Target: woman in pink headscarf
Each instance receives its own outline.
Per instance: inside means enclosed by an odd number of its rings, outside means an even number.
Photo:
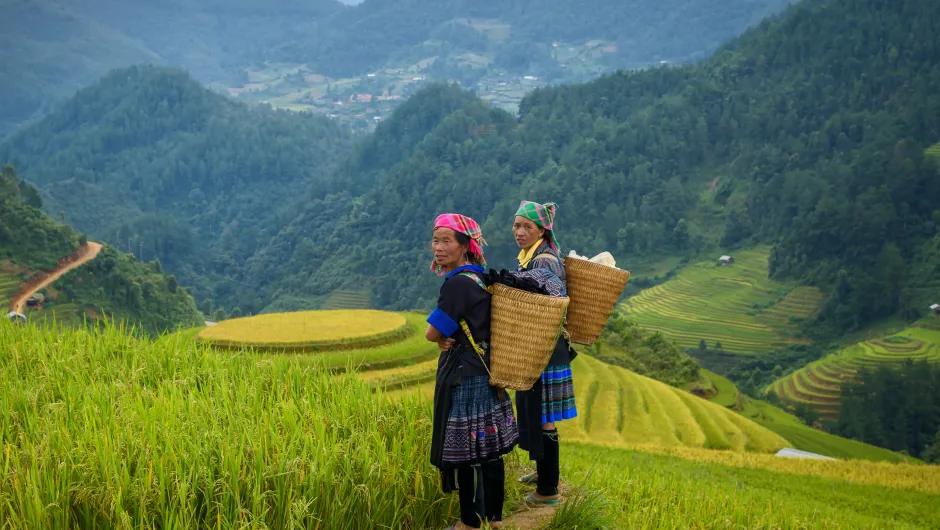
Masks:
[[[482,247],[485,243],[479,225],[472,219],[461,214],[441,214],[435,221],[432,239],[433,261],[430,268],[446,279],[441,287],[437,307],[428,318],[427,340],[438,343],[442,351],[436,376],[431,453],[431,463],[441,470],[442,488],[445,493],[458,489],[461,517],[450,529],[479,528],[485,519],[494,528],[501,526],[505,473],[502,455],[511,451],[518,441],[518,430],[510,398],[489,385],[490,296],[483,279],[485,263]]]

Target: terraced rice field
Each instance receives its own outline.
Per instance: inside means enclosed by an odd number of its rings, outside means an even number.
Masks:
[[[860,368],[872,368],[884,364],[899,364],[909,359],[940,363],[940,331],[921,328],[909,328],[902,332],[883,339],[861,342],[829,355],[775,382],[770,388],[785,401],[795,405],[802,403],[810,406],[826,418],[836,418],[839,412],[841,383],[853,380]]]
[[[938,160],[940,160],[940,142],[926,149],[926,155],[934,157]]]
[[[8,310],[9,302],[13,295],[20,288],[20,279],[15,274],[0,273],[0,309],[5,315]]]
[[[371,295],[369,291],[333,291],[325,300],[322,305],[323,310],[361,309],[368,309],[372,307],[371,302]]]
[[[0,427],[3,436],[0,515],[4,528],[156,527],[184,530],[199,528],[441,528],[458,517],[457,496],[441,493],[439,472],[428,461],[432,424],[428,405],[417,400],[384,400],[348,376],[335,377],[299,364],[297,355],[275,363],[241,355],[216,355],[210,347],[192,343],[189,330],[155,339],[130,338],[111,325],[94,333],[0,323],[0,371]],[[680,445],[627,449],[563,440],[562,477],[574,502],[558,510],[549,527],[520,505],[525,489],[515,480],[529,463],[520,450],[507,456],[506,528],[939,528],[940,466],[784,459],[764,453],[708,450]],[[599,399],[605,387],[588,383]]]
[[[748,355],[783,348],[792,343],[805,342],[799,335],[795,320],[809,318],[818,309],[822,296],[818,289],[781,283],[767,279],[768,261],[768,248],[761,248],[735,253],[733,266],[722,267],[710,262],[704,262],[682,269],[675,279],[643,291],[627,300],[621,307],[636,322],[647,329],[661,332],[685,348],[697,348],[703,338],[711,349],[719,342],[725,352]]]
[[[414,331],[402,314],[370,310],[337,310],[333,311],[312,311],[268,314],[228,320],[203,330],[197,335],[198,340],[220,347],[236,348],[251,347],[258,349],[311,352],[359,349],[394,343],[411,336]]]
[[[28,311],[29,322],[47,324],[52,324],[77,327],[82,325],[83,321],[78,305],[71,303],[61,303],[63,304],[52,303],[40,310],[36,311]]]
[[[769,430],[734,412],[684,391],[581,354],[573,364],[576,397],[579,414],[575,419],[559,423],[559,429],[565,441],[583,441],[614,447],[634,447],[648,445],[667,447],[682,446],[739,451],[772,452],[789,445],[786,440]],[[392,392],[393,395],[422,394],[429,398],[433,391],[433,371],[436,364],[431,363],[420,369],[431,378],[426,382]],[[419,368],[415,366],[413,376],[418,381]]]
[[[277,362],[288,361],[323,367],[333,372],[344,372],[348,370],[357,370],[362,374],[371,374],[370,383],[377,387],[383,387],[395,384],[390,374],[384,381],[380,374],[390,371],[399,381],[406,368],[415,365],[421,365],[438,357],[438,349],[436,343],[429,343],[424,337],[425,321],[426,315],[417,313],[400,313],[406,322],[407,332],[400,337],[383,344],[350,349],[343,347],[307,352],[284,351],[278,348],[253,348],[247,346],[238,351]],[[204,329],[186,333],[187,340],[199,340],[198,336]],[[230,351],[235,348],[224,347]]]

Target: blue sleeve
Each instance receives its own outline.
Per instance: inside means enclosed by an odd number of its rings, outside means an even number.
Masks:
[[[458,330],[458,323],[456,322],[440,308],[436,308],[427,319],[427,322],[436,329],[444,336],[449,337],[453,335]]]
[[[459,330],[459,322],[466,317],[467,310],[473,290],[482,291],[472,279],[457,275],[445,281],[441,288],[437,306],[426,321],[446,337],[451,337]]]

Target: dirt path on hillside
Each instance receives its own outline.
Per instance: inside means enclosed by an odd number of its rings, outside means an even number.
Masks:
[[[530,506],[523,504],[514,512],[503,518],[502,530],[537,530],[543,528],[552,518],[559,505],[548,505]],[[564,482],[559,483],[559,489],[562,503],[570,494],[570,490]]]
[[[58,279],[67,272],[80,266],[90,261],[96,257],[102,248],[102,244],[90,241],[84,246],[79,248],[76,252],[60,261],[59,265],[48,271],[40,272],[28,281],[11,299],[10,310],[14,312],[22,313],[25,306],[26,300]]]

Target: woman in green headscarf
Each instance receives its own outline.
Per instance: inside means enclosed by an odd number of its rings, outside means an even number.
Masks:
[[[571,366],[575,353],[565,338],[561,337],[541,378],[529,391],[517,392],[517,417],[520,435],[519,446],[529,452],[530,458],[536,462],[536,473],[523,477],[522,482],[537,485],[536,490],[526,498],[526,502],[533,504],[557,504],[559,500],[559,440],[555,422],[577,417]],[[557,205],[550,203],[542,204],[523,200],[516,213],[513,226],[514,237],[520,250],[517,271],[531,271],[538,270],[556,276],[564,286],[566,279],[565,271],[554,230],[554,222]]]

